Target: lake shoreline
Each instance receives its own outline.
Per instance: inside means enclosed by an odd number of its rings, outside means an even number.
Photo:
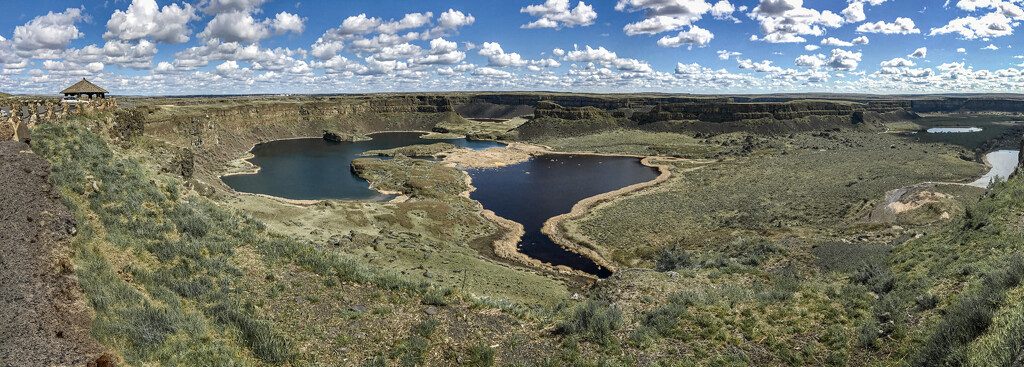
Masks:
[[[595,244],[588,240],[569,235],[561,225],[566,221],[584,216],[598,205],[657,185],[667,180],[672,174],[669,164],[659,164],[654,161],[692,161],[679,158],[628,154],[615,154],[579,151],[575,152],[554,151],[548,147],[521,142],[495,141],[505,147],[466,151],[462,149],[434,155],[444,162],[459,168],[465,176],[469,189],[459,195],[468,198],[476,189],[472,184],[472,178],[467,170],[495,168],[518,164],[544,155],[640,158],[640,164],[658,170],[658,176],[651,180],[637,183],[611,191],[598,194],[575,202],[569,212],[545,219],[540,232],[565,251],[581,256],[613,274],[616,269]],[[480,201],[474,200],[479,207],[479,214],[485,219],[496,225],[504,233],[491,244],[495,256],[529,267],[569,276],[576,276],[594,280],[601,278],[597,275],[564,265],[556,265],[530,256],[522,252],[519,246],[526,230],[522,224],[499,216],[493,211],[484,207]],[[246,156],[235,160],[228,168],[236,167],[241,172],[228,172],[217,176],[220,178],[239,175],[251,175],[260,173],[263,169],[250,160],[256,157],[253,151],[257,145],[286,140],[317,139],[321,137],[295,137],[252,144]],[[369,200],[313,199],[306,200],[294,199],[271,195],[233,190],[238,195],[254,195],[297,206],[309,207],[325,201],[356,202],[365,202]],[[388,203],[399,203],[407,201],[409,197],[398,192],[377,189],[371,185],[369,189],[383,195],[394,196]],[[387,133],[425,133],[420,139],[431,133],[424,131],[385,131],[367,135]]]

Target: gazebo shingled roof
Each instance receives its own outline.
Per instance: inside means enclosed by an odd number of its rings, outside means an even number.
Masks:
[[[75,84],[61,92],[61,94],[70,95],[75,94],[79,95],[100,94],[105,94],[110,93],[104,89],[99,87],[83,78],[81,81]]]

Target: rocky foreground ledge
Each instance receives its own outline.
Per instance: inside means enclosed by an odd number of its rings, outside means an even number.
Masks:
[[[75,274],[71,260],[71,239],[75,232],[74,218],[69,209],[62,204],[48,181],[50,166],[45,160],[31,152],[29,145],[15,141],[2,141],[0,146],[0,213],[0,280],[0,366],[109,366],[110,362],[103,349],[90,335],[91,312],[87,305]]]

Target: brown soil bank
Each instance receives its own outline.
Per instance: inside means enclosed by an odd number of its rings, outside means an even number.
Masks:
[[[18,142],[0,142],[0,162],[4,162],[0,175],[0,251],[0,366],[85,366],[103,356],[103,348],[90,336],[91,310],[87,307],[70,259],[70,240],[75,231],[74,217],[59,200],[48,180],[50,166],[46,161],[30,152],[28,145]]]

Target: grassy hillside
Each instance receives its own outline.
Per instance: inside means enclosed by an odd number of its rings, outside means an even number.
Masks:
[[[1024,320],[1021,313],[1024,276],[1024,223],[1024,177],[1019,176],[1007,182],[995,184],[978,203],[970,207],[962,217],[956,219],[936,234],[904,244],[896,249],[891,261],[893,272],[899,276],[895,289],[896,298],[910,309],[909,328],[921,331],[912,337],[908,353],[914,365],[967,365],[978,366],[1009,365],[1021,359],[1024,343]],[[925,294],[924,298],[911,297],[913,293]],[[913,310],[915,304],[918,309],[937,308],[929,311]]]
[[[886,191],[928,181],[955,181],[981,176],[985,170],[981,165],[961,159],[962,150],[942,145],[908,144],[899,137],[883,134],[844,131],[835,133],[803,133],[769,139],[748,152],[749,156],[732,158],[709,164],[674,163],[672,178],[655,188],[599,206],[591,215],[565,224],[570,233],[594,243],[621,265],[634,266],[654,261],[661,247],[680,243],[692,248],[714,246],[739,236],[761,235],[772,237],[837,239],[862,229],[847,230],[884,198]],[[951,216],[957,213],[956,208],[938,209],[936,217],[946,210]],[[732,149],[726,144],[712,144],[722,149]],[[735,139],[731,145],[744,144],[742,139]]]
[[[407,280],[393,273],[375,271],[338,253],[269,233],[261,223],[244,214],[226,210],[204,198],[185,195],[179,183],[144,170],[135,160],[120,157],[97,135],[73,126],[46,124],[35,129],[33,150],[53,163],[53,183],[80,223],[74,242],[74,260],[77,273],[95,315],[92,333],[100,342],[117,351],[128,365],[159,364],[303,365],[366,361],[372,365],[391,360],[407,365],[459,356],[495,357],[488,343],[501,335],[523,334],[522,348],[539,348],[535,330],[509,331],[518,321],[469,297],[462,297],[453,290]],[[443,355],[427,353],[434,347],[448,353]],[[448,335],[460,336],[454,345]]]
[[[457,195],[467,189],[459,171],[436,162],[400,157],[392,160],[362,159],[355,165],[371,182],[413,197],[406,203],[339,203],[297,206],[244,194],[218,202],[192,194],[177,175],[159,173],[160,162],[147,149],[163,149],[145,137],[131,149],[109,144],[101,135],[103,121],[82,119],[59,125],[42,123],[33,130],[33,150],[53,164],[51,181],[79,224],[73,245],[74,268],[95,316],[91,334],[127,365],[401,365],[629,366],[854,365],[1007,365],[1020,358],[1024,336],[1024,258],[1024,177],[997,184],[985,192],[945,187],[932,190],[956,198],[941,205],[951,218],[880,224],[859,221],[889,190],[925,180],[949,180],[981,173],[980,164],[964,161],[958,148],[909,142],[894,136],[852,131],[800,133],[787,137],[738,135],[677,139],[675,134],[610,132],[555,141],[562,147],[600,146],[600,150],[648,152],[651,145],[683,155],[725,154],[721,162],[676,164],[674,177],[663,186],[610,202],[570,225],[618,253],[613,260],[628,266],[589,289],[571,288],[568,281],[494,261],[485,252],[496,228],[481,219],[474,202]],[[336,238],[328,233],[337,230],[351,234]]]

